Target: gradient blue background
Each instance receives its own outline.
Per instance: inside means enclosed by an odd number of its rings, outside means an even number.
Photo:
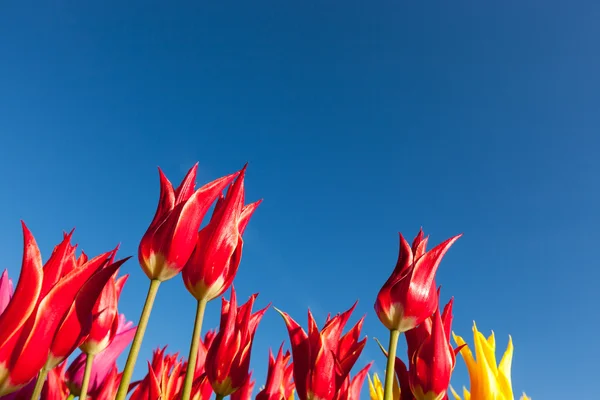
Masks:
[[[0,166],[2,170],[1,263],[17,281],[22,248],[19,219],[25,219],[47,257],[64,231],[76,226],[75,241],[91,255],[122,243],[120,255],[137,255],[137,246],[154,213],[158,196],[158,165],[176,185],[195,162],[200,161],[199,184],[231,172],[248,162],[247,200],[265,199],[248,228],[242,264],[235,284],[242,298],[259,291],[258,307],[272,302],[306,326],[306,308],[311,307],[321,325],[327,313],[345,310],[360,299],[353,321],[367,313],[364,331],[370,340],[358,364],[376,361],[372,371],[382,371],[385,362],[372,338],[388,339],[372,309],[375,296],[396,262],[399,230],[412,239],[422,225],[434,245],[459,232],[465,233],[443,260],[438,276],[444,300],[455,295],[455,331],[471,341],[472,320],[484,332],[496,331],[499,358],[511,333],[514,340],[513,376],[515,395],[525,391],[535,399],[593,398],[600,349],[597,338],[597,260],[599,205],[600,54],[598,50],[600,6],[597,2],[515,1],[392,2],[276,1],[226,2],[69,1],[4,1],[0,7]],[[187,354],[195,304],[179,277],[162,285],[134,377],[142,377],[153,348],[169,343],[169,349]],[[288,337],[281,318],[271,309],[258,329],[252,364],[259,386],[264,383],[269,345],[275,348]],[[134,258],[123,269],[131,275],[120,306],[130,319],[137,320],[148,283]],[[469,381],[461,358],[452,381],[457,389]],[[205,329],[218,325],[218,302],[209,305]]]

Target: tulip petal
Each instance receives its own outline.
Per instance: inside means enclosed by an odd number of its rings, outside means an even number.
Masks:
[[[42,286],[43,276],[41,255],[35,239],[23,221],[22,223],[24,242],[24,251],[20,276],[12,299],[4,311],[0,316],[0,326],[3,328],[0,331],[0,349],[4,346],[18,331],[25,323],[33,311],[35,309]]]

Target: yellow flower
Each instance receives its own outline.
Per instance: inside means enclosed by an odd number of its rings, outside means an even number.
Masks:
[[[514,400],[511,379],[511,367],[513,352],[513,348],[512,339],[509,334],[509,343],[498,367],[496,363],[495,348],[495,338],[493,332],[487,339],[478,331],[474,322],[473,329],[476,360],[467,345],[460,352],[467,366],[470,379],[470,391],[463,387],[463,396],[464,400]],[[454,341],[460,346],[465,344],[463,338],[453,333]],[[450,388],[455,400],[462,400],[452,387]],[[524,393],[520,400],[530,400]]]
[[[373,400],[383,400],[384,396],[384,389],[382,384],[376,372],[375,374],[374,372],[372,380],[370,374],[368,376],[369,387],[370,399]],[[398,378],[394,377],[393,400],[400,400],[400,390],[397,379]]]

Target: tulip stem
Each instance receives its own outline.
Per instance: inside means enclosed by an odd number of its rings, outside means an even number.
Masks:
[[[215,400],[223,400],[225,396],[218,394],[216,394]]]
[[[67,400],[73,400],[75,399],[75,395],[74,394],[70,394],[67,398]]]
[[[189,400],[191,395],[192,388],[196,366],[198,349],[201,338],[201,333],[204,316],[207,303],[207,299],[202,299],[197,302],[197,307],[194,326],[190,348],[186,373],[182,395],[182,400]]]
[[[398,343],[400,331],[396,330],[390,330],[390,336],[388,352],[388,357],[387,362],[384,389],[384,395],[383,400],[393,400],[393,388],[395,373],[395,363]]]
[[[35,386],[33,392],[31,396],[31,400],[37,400],[40,398],[42,390],[48,374],[49,370],[45,364],[44,366],[40,371],[37,378]]]
[[[129,386],[133,373],[136,361],[138,357],[140,349],[156,295],[158,291],[161,282],[154,278],[150,283],[145,303],[139,321],[136,331],[124,369],[119,387],[115,400],[125,400],[128,392]]]
[[[86,354],[86,363],[82,383],[81,388],[81,392],[79,398],[81,400],[87,400],[87,394],[88,390],[89,382],[91,375],[94,357],[94,354]]]

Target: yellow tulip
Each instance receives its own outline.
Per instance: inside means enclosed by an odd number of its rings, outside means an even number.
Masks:
[[[382,384],[376,372],[375,374],[374,372],[372,380],[370,374],[368,376],[369,387],[370,399],[373,400],[383,400],[384,396],[384,389]],[[393,395],[393,400],[400,400],[400,390],[396,376],[394,380]]]
[[[509,342],[506,350],[498,366],[496,365],[495,346],[495,338],[493,333],[486,339],[484,335],[480,333],[474,323],[473,328],[475,353],[476,357],[475,359],[472,353],[468,346],[463,347],[460,352],[467,366],[470,379],[470,391],[463,387],[463,399],[456,393],[452,387],[450,388],[455,400],[514,400],[512,388],[511,375],[511,368],[513,352],[513,348],[512,339],[509,334]],[[454,340],[458,346],[466,344],[462,337],[458,336],[453,333]],[[531,400],[524,393],[520,400]]]

